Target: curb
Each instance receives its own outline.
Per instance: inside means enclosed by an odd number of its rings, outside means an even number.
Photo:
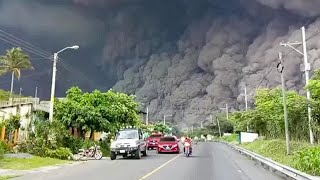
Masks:
[[[227,145],[233,149],[239,152],[239,153],[248,157],[252,160],[255,160],[261,166],[282,177],[285,177],[286,179],[301,180],[320,180],[320,177],[310,175],[290,167],[281,164],[269,158],[264,157],[260,155],[238,146],[224,141],[219,141],[219,143],[223,143]]]

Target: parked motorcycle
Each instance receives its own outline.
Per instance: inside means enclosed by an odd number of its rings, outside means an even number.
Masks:
[[[185,153],[186,157],[189,157],[191,154],[190,148],[190,144],[187,142],[184,143],[185,149]]]
[[[98,160],[102,159],[103,155],[101,149],[99,148],[101,147],[95,144],[93,145],[95,146],[92,146],[88,149],[79,149],[79,151],[78,155],[80,155],[82,157],[93,157],[97,160]]]

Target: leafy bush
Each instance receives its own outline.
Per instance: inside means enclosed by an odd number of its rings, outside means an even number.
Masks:
[[[110,143],[107,142],[109,141],[102,141],[99,143],[103,156],[108,157],[109,157],[110,153]]]
[[[58,147],[60,148],[54,149],[56,150],[46,149],[45,152],[45,157],[55,158],[65,160],[69,159],[72,155],[72,151],[68,148]]]
[[[294,163],[294,167],[304,172],[310,173],[310,174],[318,176],[320,175],[320,147],[311,147],[304,150],[297,152],[295,157],[297,158],[295,165]]]
[[[62,146],[65,147],[69,148],[74,154],[78,153],[79,149],[83,148],[84,144],[84,140],[81,138],[76,137],[72,136],[71,137],[70,135],[65,137]]]
[[[10,148],[8,144],[2,141],[0,141],[0,159],[4,157],[3,156],[5,153],[10,151]]]

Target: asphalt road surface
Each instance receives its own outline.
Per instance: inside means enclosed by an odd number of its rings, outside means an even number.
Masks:
[[[125,159],[121,157],[114,161],[108,159],[104,160],[90,160],[89,162],[61,169],[51,170],[47,172],[39,172],[25,175],[14,179],[19,180],[71,180],[75,179],[80,180],[103,180],[107,179],[112,180],[158,180],[162,179],[171,180],[280,180],[281,178],[264,169],[245,157],[224,144],[218,143],[200,142],[194,149],[193,155],[187,159],[183,154],[158,154],[153,150],[148,152],[148,156],[138,160],[129,158]]]

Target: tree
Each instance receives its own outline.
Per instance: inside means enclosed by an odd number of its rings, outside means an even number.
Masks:
[[[162,123],[163,122],[159,122],[154,125],[154,130],[158,132],[165,133],[169,133],[170,131],[170,127],[169,126]]]
[[[311,93],[311,102],[309,102],[312,108],[312,122],[314,133],[315,138],[319,137],[320,133],[320,70],[318,70],[320,69],[316,70],[314,75],[311,80],[310,78],[309,85],[305,88],[308,89],[309,89]]]
[[[21,70],[28,69],[33,69],[33,67],[30,61],[30,59],[28,55],[20,48],[19,47],[17,48],[12,48],[11,50],[7,50],[6,55],[0,57],[0,64],[1,62],[0,69],[0,74],[2,75],[7,73],[10,72],[12,73],[11,78],[11,82],[10,97],[11,97],[13,90],[14,75],[18,79],[20,79],[21,75]]]
[[[90,137],[92,137],[94,131],[100,132],[104,131],[105,132],[116,133],[119,129],[128,125],[132,126],[139,125],[140,122],[138,114],[138,103],[134,101],[135,96],[130,96],[126,94],[122,93],[118,93],[111,90],[106,92],[102,92],[95,90],[91,93],[83,93],[80,88],[76,87],[71,87],[67,92],[66,100],[55,103],[55,119],[63,122],[68,128],[72,127],[78,129],[81,137],[85,137],[84,136],[89,130],[91,133]]]

